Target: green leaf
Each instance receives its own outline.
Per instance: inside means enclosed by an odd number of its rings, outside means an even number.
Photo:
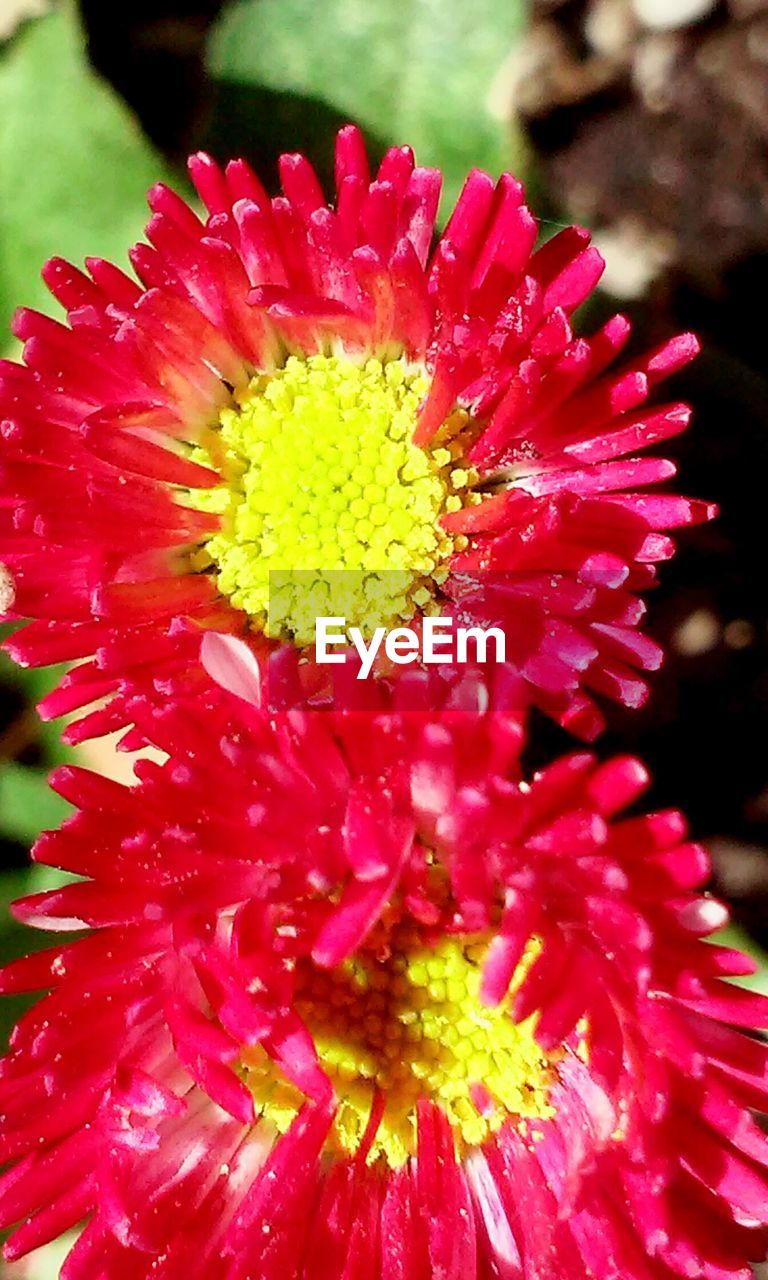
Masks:
[[[54,689],[66,672],[66,664],[60,664],[44,667],[22,667],[13,662],[4,649],[0,649],[0,685],[13,687],[19,689],[26,699],[34,703],[38,702]],[[19,630],[21,624],[15,622],[0,624],[0,644],[6,641],[14,632]]]
[[[24,738],[28,734],[29,742],[39,749],[42,762],[50,766],[63,763],[72,758],[72,750],[61,741],[61,721],[43,722],[33,708],[59,683],[67,668],[62,664],[43,668],[24,668],[15,664],[4,651],[0,650],[0,697],[6,700],[10,691],[16,691],[20,704],[18,714],[24,722]],[[0,641],[4,640],[14,627],[6,625],[0,627]],[[16,749],[15,754],[28,744],[23,741]],[[0,831],[2,828],[2,815],[0,815]]]
[[[69,805],[48,787],[46,771],[6,761],[0,768],[0,835],[29,846],[43,830],[57,827],[71,810]]]
[[[521,143],[493,101],[493,89],[523,26],[527,5],[521,0],[391,0],[238,0],[227,7],[213,32],[209,48],[209,67],[222,84],[256,92],[250,114],[257,129],[278,127],[285,113],[289,136],[279,140],[281,151],[297,145],[295,130],[323,108],[340,118],[356,121],[380,146],[407,143],[413,146],[421,164],[440,166],[445,172],[446,207],[454,200],[468,170],[477,165],[495,174],[521,164]],[[277,95],[298,95],[313,102],[296,105]],[[265,89],[275,95],[270,102],[258,94]]]
[[[3,872],[0,876],[0,966],[21,956],[52,947],[62,936],[20,924],[10,914],[10,904],[18,898],[55,889],[75,878],[53,868],[34,865],[26,868]],[[15,1022],[37,998],[32,994],[0,997],[0,1052],[4,1052],[8,1038]]]
[[[145,215],[144,196],[147,188],[162,175],[163,166],[127,108],[91,70],[85,56],[81,32],[68,3],[47,16],[28,22],[0,53],[0,323],[4,333],[15,305],[22,304],[48,310],[54,305],[39,277],[41,264],[55,254],[80,263],[87,254],[125,261],[128,247],[139,236]]]
[[[768,995],[768,956],[755,939],[738,924],[731,922],[727,926],[710,937],[707,941],[743,952],[752,958],[757,966],[754,974],[730,980],[737,985]]]

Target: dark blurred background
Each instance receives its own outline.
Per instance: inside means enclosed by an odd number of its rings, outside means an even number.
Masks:
[[[651,628],[670,654],[645,711],[628,715],[613,711],[601,749],[638,751],[655,771],[652,803],[684,807],[696,836],[709,840],[716,866],[716,884],[756,942],[768,945],[768,385],[764,309],[768,275],[768,0],[433,0],[186,0],[81,0],[80,6],[39,0],[0,0],[0,306],[5,324],[14,304],[46,305],[38,281],[39,264],[51,253],[106,253],[125,261],[125,249],[142,228],[142,191],[158,175],[184,183],[183,157],[201,146],[221,157],[244,154],[270,182],[280,150],[306,149],[327,176],[333,130],[348,118],[361,123],[375,152],[392,143],[414,142],[420,159],[445,168],[450,199],[470,165],[514,169],[527,180],[544,235],[570,219],[590,225],[608,261],[604,289],[584,320],[590,326],[616,307],[632,314],[639,347],[691,326],[704,338],[704,354],[673,388],[697,408],[695,428],[674,446],[684,492],[720,503],[718,523],[685,535],[650,602]],[[31,887],[27,850],[38,829],[59,820],[64,808],[45,789],[45,773],[62,754],[55,727],[42,730],[31,708],[51,676],[16,672],[3,664],[0,736],[0,849],[4,900]],[[537,722],[533,755],[541,760],[570,744],[559,731]],[[89,749],[88,762],[111,772],[124,771],[108,743]],[[21,945],[17,930],[0,928],[0,953],[10,954]]]

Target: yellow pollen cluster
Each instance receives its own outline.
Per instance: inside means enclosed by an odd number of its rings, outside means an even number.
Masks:
[[[553,1115],[547,1096],[554,1079],[554,1055],[545,1055],[533,1040],[534,1017],[516,1025],[509,1015],[509,995],[499,1007],[489,1009],[479,1002],[479,983],[488,940],[447,938],[431,949],[403,937],[395,938],[384,962],[367,952],[332,971],[321,971],[307,963],[297,970],[297,1008],[313,1036],[321,1063],[333,1085],[338,1104],[329,1142],[333,1154],[355,1154],[365,1132],[377,1090],[383,1095],[384,1111],[368,1160],[383,1157],[391,1167],[399,1167],[416,1149],[416,1106],[422,1097],[438,1103],[450,1121],[458,1150],[478,1144],[510,1118],[523,1122]],[[258,1109],[281,1133],[287,1130],[305,1099],[260,1048],[246,1051],[242,1070]],[[518,986],[535,953],[534,947],[521,964],[511,990]],[[470,1091],[477,1084],[487,1091],[480,1111]]]
[[[473,476],[461,464],[460,432],[468,416],[458,409],[441,430],[437,445],[426,452],[411,442],[419,407],[430,387],[426,372],[401,360],[355,362],[347,357],[316,355],[303,359],[291,356],[277,373],[256,375],[236,408],[225,409],[194,458],[219,471],[224,482],[215,489],[189,494],[189,503],[222,516],[222,527],[195,556],[194,569],[216,571],[219,589],[267,635],[313,644],[317,616],[342,616],[369,635],[376,626],[394,627],[430,604],[445,573],[444,563],[456,544],[439,526],[442,513],[459,509]]]

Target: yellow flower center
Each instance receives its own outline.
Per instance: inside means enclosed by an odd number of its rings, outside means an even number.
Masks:
[[[431,949],[420,943],[413,933],[402,929],[394,932],[383,951],[362,953],[333,971],[323,971],[304,961],[297,970],[297,1009],[313,1036],[321,1064],[333,1084],[338,1104],[329,1140],[330,1151],[339,1156],[355,1154],[363,1137],[378,1093],[385,1107],[368,1159],[384,1158],[391,1167],[400,1167],[416,1150],[416,1106],[421,1098],[439,1103],[451,1124],[459,1151],[480,1143],[510,1118],[522,1124],[553,1115],[548,1099],[557,1055],[543,1053],[532,1036],[535,1016],[517,1025],[510,1016],[510,998],[537,952],[534,945],[521,964],[508,997],[495,1009],[482,1005],[478,994],[487,938],[446,938]],[[305,1100],[261,1048],[246,1050],[241,1067],[259,1112],[285,1133]]]
[[[218,488],[189,495],[193,505],[222,515],[222,527],[194,558],[196,570],[216,570],[219,590],[248,615],[252,624],[274,638],[289,638],[302,645],[314,643],[317,616],[342,616],[369,635],[376,626],[396,627],[433,602],[455,543],[439,526],[442,513],[459,509],[472,476],[461,464],[460,433],[469,416],[457,409],[441,430],[437,443],[426,452],[411,442],[419,408],[430,386],[427,372],[400,359],[357,362],[342,356],[315,355],[305,358],[290,357],[277,373],[256,375],[236,407],[226,409],[194,456],[223,476]]]

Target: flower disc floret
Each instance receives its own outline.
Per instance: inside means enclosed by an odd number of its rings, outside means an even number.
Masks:
[[[491,1008],[480,1001],[481,974],[489,939],[483,936],[444,938],[430,946],[413,926],[398,926],[387,939],[367,948],[328,973],[304,961],[296,973],[296,1009],[312,1035],[321,1065],[331,1080],[337,1104],[327,1146],[336,1157],[357,1154],[379,1103],[382,1116],[367,1156],[370,1162],[382,1156],[391,1168],[401,1167],[417,1150],[417,1109],[420,1098],[438,1103],[449,1120],[459,1152],[481,1143],[511,1119],[517,1122],[547,1118],[553,1114],[547,1095],[556,1078],[552,1065],[558,1055],[544,1053],[534,1038],[535,1016],[516,1024],[510,1013],[510,1003],[537,952],[532,943],[504,1000]],[[257,1109],[281,1132],[287,1132],[306,1100],[261,1048],[248,1052],[242,1068]]]
[[[303,359],[292,355],[276,373],[255,376],[235,407],[225,409],[197,458],[222,474],[222,485],[194,496],[195,505],[221,513],[223,528],[207,541],[195,564],[216,569],[218,590],[271,637],[289,638],[307,645],[315,640],[315,617],[339,615],[368,630],[405,620],[434,596],[444,563],[454,548],[454,541],[439,525],[442,514],[458,510],[470,473],[459,465],[459,445],[455,438],[426,451],[412,442],[419,407],[430,387],[425,370],[401,359],[356,361],[347,357],[318,354]],[[447,430],[461,426],[462,413],[455,413]]]

